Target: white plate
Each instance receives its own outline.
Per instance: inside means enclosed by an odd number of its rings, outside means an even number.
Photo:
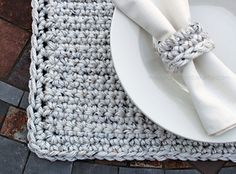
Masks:
[[[181,84],[181,81],[177,80],[166,73],[161,62],[154,53],[152,45],[151,36],[134,23],[128,18],[116,9],[114,13],[111,30],[111,48],[114,65],[121,82],[125,90],[136,105],[140,108],[143,113],[156,123],[165,129],[186,138],[206,142],[215,142],[220,143],[236,141],[236,128],[220,136],[211,137],[206,134],[194,109],[189,95]],[[236,0],[190,0],[192,20],[201,22],[204,27],[210,34],[217,46],[214,51],[219,58],[236,73],[236,44]],[[156,4],[158,0],[153,0]]]

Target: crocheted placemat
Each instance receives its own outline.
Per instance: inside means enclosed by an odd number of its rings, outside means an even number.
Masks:
[[[138,108],[134,105],[124,91],[114,70],[111,58],[109,35],[112,16],[114,7],[110,0],[33,0],[32,5],[33,9],[32,13],[33,17],[32,32],[32,48],[31,57],[32,61],[30,69],[31,76],[29,101],[30,105],[27,110],[28,114],[28,132],[29,148],[40,157],[52,160],[101,159],[114,160],[163,160],[167,159],[194,160],[215,160],[219,159],[236,161],[235,144],[231,143],[225,144],[212,144],[197,142],[181,138],[159,127],[142,114]]]

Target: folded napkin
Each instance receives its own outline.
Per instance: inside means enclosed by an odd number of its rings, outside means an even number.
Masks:
[[[191,96],[193,102],[202,124],[208,135],[218,135],[223,133],[236,126],[236,114],[234,114],[235,109],[236,89],[236,81],[235,74],[226,67],[213,53],[209,52],[209,53],[204,54],[185,65],[181,73],[184,81]],[[151,0],[113,0],[117,8],[121,10],[125,14],[154,37],[156,41],[163,41],[178,30],[187,26],[191,22],[191,18],[189,10],[189,5],[187,0],[175,1],[177,0],[160,0],[154,4]],[[212,77],[210,78],[202,79],[202,77]]]

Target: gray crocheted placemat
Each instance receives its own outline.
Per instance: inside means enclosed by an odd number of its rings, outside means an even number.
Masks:
[[[114,160],[163,160],[167,159],[194,160],[215,160],[219,159],[236,161],[235,144],[211,144],[192,141],[184,139],[164,130],[152,122],[139,111],[134,105],[124,91],[119,81],[112,64],[109,39],[110,26],[114,7],[110,0],[33,0],[32,48],[31,57],[32,61],[30,69],[31,76],[30,85],[30,95],[29,97],[30,105],[27,110],[28,114],[28,132],[29,148],[40,157],[52,160],[101,159]]]

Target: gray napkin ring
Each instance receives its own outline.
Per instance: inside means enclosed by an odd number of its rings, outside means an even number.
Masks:
[[[163,63],[165,64],[167,70],[171,72],[177,72],[181,71],[186,64],[192,60],[200,56],[201,55],[210,51],[215,48],[213,41],[209,38],[208,33],[204,32],[201,25],[199,23],[195,22],[190,24],[185,28],[173,34],[163,41],[159,41],[156,45],[155,43],[154,46],[161,58]]]

